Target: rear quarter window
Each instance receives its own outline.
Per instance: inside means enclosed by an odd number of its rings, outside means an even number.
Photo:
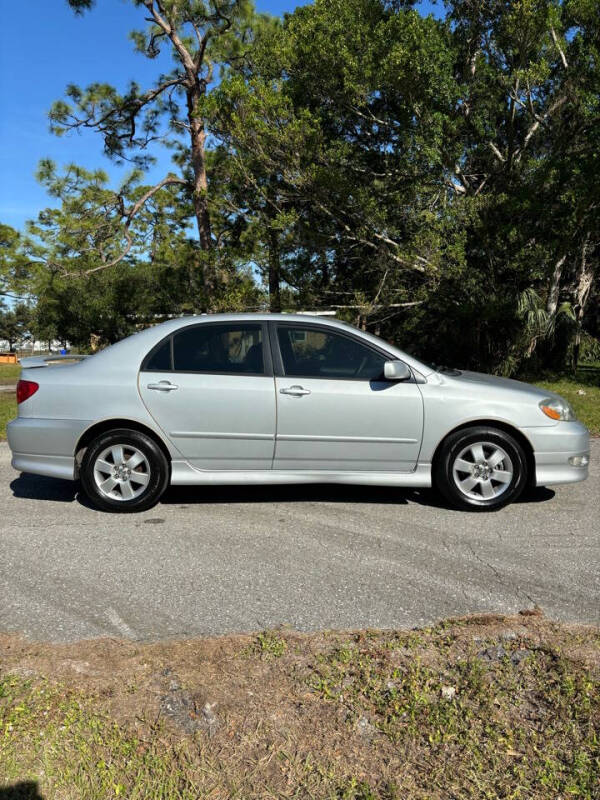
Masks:
[[[169,337],[156,349],[152,351],[146,358],[142,366],[142,370],[151,371],[172,371],[171,352],[171,337]]]

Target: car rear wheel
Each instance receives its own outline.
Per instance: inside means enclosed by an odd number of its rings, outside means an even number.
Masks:
[[[156,504],[167,487],[169,480],[169,467],[167,459],[158,444],[143,432],[127,429],[119,429],[103,433],[90,444],[84,455],[80,472],[82,487],[93,505],[102,510],[112,512],[136,512],[145,510]]]
[[[481,426],[463,429],[452,434],[445,441],[434,467],[434,484],[451,504],[459,508],[475,510],[492,510],[500,508],[515,500],[520,496],[527,484],[527,460],[523,448],[515,438],[501,429]]]

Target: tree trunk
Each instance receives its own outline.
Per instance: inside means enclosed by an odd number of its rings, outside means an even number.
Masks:
[[[211,250],[213,246],[208,200],[208,182],[206,168],[206,157],[205,146],[206,134],[204,121],[200,112],[200,102],[204,93],[198,82],[193,89],[188,90],[187,95],[188,116],[191,145],[191,160],[193,172],[193,204],[197,225],[201,250],[206,252]],[[215,276],[211,265],[203,262],[202,273],[204,290],[208,295],[215,289]]]
[[[216,29],[206,30],[199,44],[199,51],[194,56],[187,41],[181,39],[178,29],[181,21],[179,17],[182,10],[175,2],[155,4],[154,0],[139,0],[147,9],[155,23],[170,40],[185,71],[186,79],[184,84],[186,89],[187,113],[191,144],[191,162],[193,174],[193,205],[196,218],[201,249],[206,252],[213,249],[208,201],[208,186],[205,151],[206,130],[201,110],[201,103],[206,94],[206,88],[212,79],[212,67],[209,65],[207,78],[198,77],[204,63],[206,47],[210,36]],[[213,264],[207,259],[202,259],[202,274],[205,293],[209,296],[216,286],[216,277]],[[193,22],[194,17],[198,12],[189,10],[190,17],[183,19],[192,23],[200,41],[199,30]],[[226,18],[217,11],[218,25]],[[185,3],[192,7],[197,4]],[[203,18],[207,12],[202,12]]]
[[[268,278],[269,300],[269,308],[271,313],[281,313],[280,277],[280,260],[279,237],[279,232],[271,227],[268,231]]]
[[[576,330],[573,351],[572,364],[573,372],[576,373],[578,367],[580,350],[582,327],[584,317],[587,303],[590,295],[594,280],[594,268],[595,264],[588,259],[589,239],[589,234],[588,232],[582,246],[581,259],[574,291],[574,309],[576,321]]]
[[[566,260],[566,255],[562,255],[556,262],[551,281],[547,302],[547,312],[551,317],[556,313],[560,291],[560,284],[563,266]]]

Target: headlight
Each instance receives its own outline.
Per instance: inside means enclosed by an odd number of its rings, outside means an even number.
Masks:
[[[545,415],[554,420],[572,421],[576,419],[574,411],[570,404],[562,398],[558,397],[554,398],[549,398],[544,400],[539,403],[539,407]]]

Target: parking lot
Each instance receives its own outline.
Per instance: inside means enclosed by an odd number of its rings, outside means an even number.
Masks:
[[[7,444],[0,444],[0,631],[21,632],[33,639],[63,641],[106,635],[142,640],[257,630],[286,624],[299,630],[410,627],[452,616],[488,611],[508,613],[539,605],[548,616],[561,620],[600,622],[600,439],[592,442],[591,477],[586,483],[535,491],[528,499],[496,513],[472,514],[442,508],[433,492],[332,486],[274,487],[172,488],[158,507],[139,515],[110,515],[95,511],[79,496],[77,484],[13,472]]]

